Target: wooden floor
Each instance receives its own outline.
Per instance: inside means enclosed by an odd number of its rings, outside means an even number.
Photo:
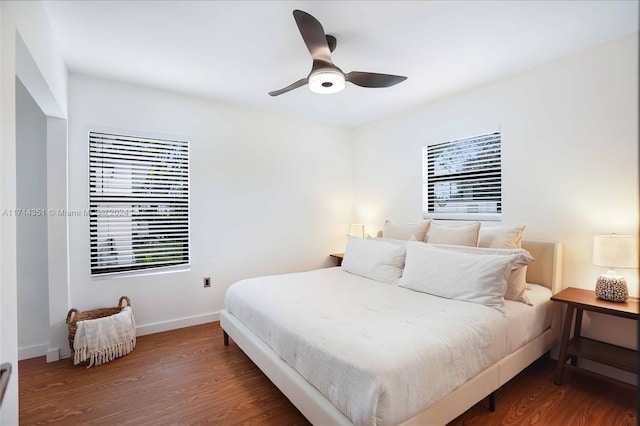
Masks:
[[[20,425],[163,425],[308,425],[307,421],[232,341],[229,347],[224,346],[219,324],[215,323],[139,337],[135,350],[128,355],[104,365],[87,369],[81,366],[73,366],[69,359],[47,364],[42,357],[19,362]],[[497,409],[493,414],[487,410],[487,402],[483,401],[455,420],[450,425],[542,425],[546,426],[599,425],[635,425],[637,416],[635,392],[579,375],[567,375],[566,384],[560,387],[553,384],[553,361],[541,359],[499,390],[497,394]]]

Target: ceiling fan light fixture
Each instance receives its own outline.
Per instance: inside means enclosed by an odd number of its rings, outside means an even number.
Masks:
[[[315,72],[309,76],[308,81],[309,87],[312,92],[320,94],[333,94],[342,91],[345,87],[345,77],[343,73],[337,70],[324,70]]]
[[[320,22],[308,13],[300,10],[294,10],[293,15],[303,40],[313,60],[311,71],[307,78],[301,79],[281,89],[269,92],[269,96],[277,96],[308,84],[311,91],[320,94],[333,94],[343,90],[347,81],[357,86],[368,88],[380,88],[393,86],[407,79],[407,77],[394,75],[357,71],[352,71],[346,74],[331,61],[331,54],[336,46],[336,38],[326,34]]]

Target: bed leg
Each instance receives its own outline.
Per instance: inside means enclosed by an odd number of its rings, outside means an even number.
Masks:
[[[229,336],[226,331],[223,330],[223,334],[224,346],[228,346],[229,344]]]
[[[495,391],[489,395],[489,409],[491,412],[495,412]]]

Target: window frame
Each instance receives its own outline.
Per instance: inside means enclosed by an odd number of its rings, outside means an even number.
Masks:
[[[500,130],[460,139],[424,145],[422,149],[423,184],[423,215],[424,219],[502,221],[502,216],[502,137]],[[492,201],[496,203],[494,212],[488,211],[473,212],[469,211],[437,211],[436,206],[435,183],[447,183],[456,184],[462,183],[472,194],[479,188],[484,189],[490,193],[476,198],[473,197],[459,203],[458,208],[472,208],[468,204],[476,202],[481,204],[477,207],[482,209],[482,205]],[[457,162],[449,160],[449,167],[467,168],[467,170],[460,170],[455,173],[442,173],[436,176],[435,167],[438,152],[443,152],[447,149],[457,150],[460,158],[465,152],[468,158]],[[478,145],[484,142],[493,150],[482,156],[482,150],[478,149]],[[488,184],[484,187],[475,186],[473,180]],[[468,152],[475,152],[475,156],[469,157]],[[457,203],[448,198],[449,205]]]
[[[92,279],[111,278],[145,275],[191,270],[191,208],[190,203],[191,191],[191,168],[190,143],[186,137],[182,136],[116,129],[106,129],[93,126],[87,133],[88,147],[88,195],[89,207],[87,214],[89,221],[89,257],[90,275]],[[176,170],[180,165],[184,168],[175,174],[182,177],[177,180],[170,180],[165,191],[157,192],[151,189],[147,192],[137,193],[138,197],[131,196],[126,200],[119,200],[114,196],[109,203],[97,200],[98,194],[95,190],[96,184],[94,172],[98,166],[92,163],[100,160],[92,150],[96,146],[92,141],[92,136],[101,135],[117,140],[126,146],[125,140],[138,144],[139,152],[135,148],[129,147],[133,156],[141,155],[156,158],[155,167],[161,154],[148,155],[153,150],[162,151],[163,147],[144,147],[144,143],[153,144],[173,144],[176,154],[185,157],[183,162],[175,161],[174,156],[163,164],[173,163]],[[123,217],[135,218],[136,213],[146,218],[137,223],[146,228],[147,238],[155,242],[156,251],[137,245],[145,241],[144,236],[136,241],[134,234],[135,230],[134,219],[129,222],[131,237],[124,246],[132,259],[129,263],[125,262],[120,266],[109,268],[100,265],[98,256],[100,231],[97,222],[100,216],[112,218]],[[147,252],[152,256],[157,256],[161,259],[169,257],[166,252],[169,251],[177,257],[176,261],[168,260],[145,263],[132,260],[141,254],[140,250]],[[122,209],[113,215],[107,214],[97,215],[95,208],[99,205],[120,205]],[[177,204],[186,219],[166,220],[162,222],[161,214],[174,214]],[[147,211],[143,216],[137,208],[155,204],[157,209],[165,207],[154,215],[149,215]],[[184,236],[170,241],[165,240],[173,233],[166,229],[176,226]],[[153,233],[153,220],[157,220],[169,226],[158,226],[164,229],[165,233]],[[119,171],[130,174],[136,167],[127,166],[127,162],[122,158]],[[140,179],[148,180],[149,173],[143,171],[138,178],[131,177],[128,181],[132,186]],[[177,245],[177,249],[157,248],[163,245]],[[159,183],[157,177],[151,180],[150,187]],[[179,201],[171,199],[177,192]],[[165,195],[166,201],[160,201],[161,194]],[[122,183],[120,179],[110,183]],[[124,213],[129,210],[129,217]],[[137,194],[130,191],[129,195]],[[102,191],[102,197],[107,198]],[[167,170],[161,169],[161,173]],[[104,180],[100,184],[105,185]]]

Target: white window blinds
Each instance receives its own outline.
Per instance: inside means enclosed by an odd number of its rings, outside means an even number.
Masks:
[[[483,135],[423,147],[423,209],[425,218],[454,219],[499,220],[502,211],[501,186],[501,136],[500,131]]]
[[[89,137],[89,178],[91,275],[97,275],[168,267],[189,264],[189,144],[185,141],[156,139],[90,132]]]

